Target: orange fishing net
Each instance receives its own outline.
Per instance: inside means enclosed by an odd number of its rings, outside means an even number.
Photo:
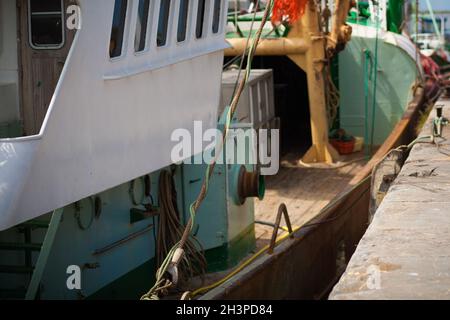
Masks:
[[[290,24],[294,23],[300,17],[304,14],[308,0],[274,0],[274,6],[272,15],[272,19],[271,19],[273,23],[278,23],[282,21],[287,19]]]

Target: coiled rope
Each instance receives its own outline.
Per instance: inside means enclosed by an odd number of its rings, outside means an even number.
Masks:
[[[159,196],[160,212],[158,228],[157,245],[157,263],[158,267],[162,264],[171,247],[178,242],[178,239],[182,236],[184,228],[180,220],[179,211],[177,207],[177,196],[172,174],[165,170],[160,173],[159,184]],[[191,236],[186,243],[186,253],[185,258],[181,260],[179,278],[185,280],[195,275],[204,274],[206,271],[206,262],[201,245],[196,238]]]

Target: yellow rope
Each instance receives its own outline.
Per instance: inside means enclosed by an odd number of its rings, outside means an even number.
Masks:
[[[200,294],[207,292],[221,285],[248,266],[250,264],[269,249],[269,245],[268,244],[248,259],[241,265],[233,271],[223,278],[216,282],[212,284],[198,289],[192,292],[189,296],[191,299],[195,297]],[[289,237],[292,233],[287,233],[279,237],[278,237],[275,243],[277,244]],[[292,234],[298,231],[302,227],[297,227],[293,229]],[[288,232],[287,227],[281,227],[279,228],[287,232]]]

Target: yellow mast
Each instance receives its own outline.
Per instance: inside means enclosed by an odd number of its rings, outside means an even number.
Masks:
[[[333,26],[331,34],[327,37],[322,31],[319,22],[320,14],[313,2],[309,0],[304,16],[295,23],[289,33],[288,38],[284,38],[262,41],[257,48],[256,55],[286,55],[302,69],[306,72],[307,76],[311,123],[312,146],[303,157],[302,161],[306,163],[322,162],[331,163],[339,159],[338,153],[330,144],[328,138],[329,127],[327,117],[327,110],[325,94],[324,68],[327,63],[325,49],[333,54],[338,44],[349,40],[351,33],[351,28],[345,24],[346,19],[349,8],[349,0],[337,0],[333,17]],[[245,49],[246,39],[228,39],[232,47],[225,50],[225,55],[232,56],[242,54]]]

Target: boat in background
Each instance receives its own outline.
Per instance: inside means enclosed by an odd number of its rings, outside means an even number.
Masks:
[[[429,33],[423,33],[421,34],[414,34],[411,36],[413,40],[419,47],[422,53],[427,56],[431,56],[437,49],[442,47],[443,44],[441,39],[440,39],[438,35]]]

